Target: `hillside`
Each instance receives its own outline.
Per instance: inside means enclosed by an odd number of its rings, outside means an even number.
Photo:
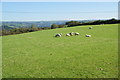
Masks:
[[[118,29],[118,24],[109,24],[104,25],[97,25],[80,26],[68,28],[55,29],[49,30],[45,30],[28,33],[20,34],[16,35],[4,36],[2,37],[3,41],[3,69],[3,78],[54,78],[117,78],[118,74],[118,67],[117,63],[118,59],[118,46],[117,48],[118,42],[118,33],[117,35]],[[64,35],[70,32],[78,32],[81,34],[78,36],[72,36],[68,37]],[[63,33],[63,36],[58,38],[52,37],[57,33]],[[85,37],[85,34],[89,34],[93,37],[87,38]],[[93,29],[89,29],[87,28],[91,26],[93,27]]]

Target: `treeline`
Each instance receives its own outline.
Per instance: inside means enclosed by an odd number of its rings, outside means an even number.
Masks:
[[[74,21],[69,21],[67,22],[63,25],[59,25],[55,24],[51,25],[51,29],[61,28],[68,27],[72,27],[84,25],[95,25],[108,24],[113,24],[120,23],[120,20],[118,20],[113,18],[109,20],[99,20],[86,22]]]
[[[68,27],[76,26],[87,25],[94,25],[107,24],[113,24],[120,23],[120,20],[118,20],[113,18],[109,20],[100,20],[92,21],[84,23],[82,23],[78,21],[72,21],[66,22],[66,25],[68,25]]]
[[[73,26],[76,27],[74,26],[88,25],[94,25],[109,24],[113,24],[120,23],[120,20],[118,20],[113,18],[109,20],[99,20],[87,22],[82,23],[84,22],[74,21],[69,21],[64,24],[60,25],[54,24],[51,25],[51,27],[36,27],[35,25],[31,25],[31,27],[27,28],[29,27],[24,28],[26,27],[18,28],[10,28],[6,26],[2,26],[2,31],[0,31],[0,36],[9,35],[18,34],[31,32],[43,30],[53,29],[60,28],[73,27]]]

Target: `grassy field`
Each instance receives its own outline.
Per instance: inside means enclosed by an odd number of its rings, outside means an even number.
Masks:
[[[109,24],[106,25],[90,25],[94,28],[93,29],[89,29],[87,28],[91,26],[80,26],[76,27],[66,28],[47,30],[40,31],[22,34],[17,35],[3,36],[3,66],[3,78],[117,78],[118,74],[118,45],[117,47],[118,41],[118,24],[113,24],[107,25]],[[65,34],[71,32],[79,32],[80,34],[81,35],[77,36],[66,37]],[[57,33],[63,33],[63,36],[58,38],[52,37]],[[89,34],[93,37],[87,38],[85,37],[85,34]]]

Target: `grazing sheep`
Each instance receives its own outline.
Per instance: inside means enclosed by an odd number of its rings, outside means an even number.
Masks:
[[[66,36],[70,36],[70,34],[66,34]]]
[[[56,34],[55,37],[61,37],[63,35],[59,34]]]
[[[88,34],[84,35],[87,37],[91,37],[91,35],[86,35]]]
[[[74,35],[74,32],[71,32],[70,34],[69,32],[70,36],[72,36]]]
[[[77,33],[76,31],[75,35],[79,35],[78,31]]]
[[[94,27],[89,27],[89,29],[92,29]]]

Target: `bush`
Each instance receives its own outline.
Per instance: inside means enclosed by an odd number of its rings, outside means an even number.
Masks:
[[[67,24],[65,25],[68,25],[68,27],[72,26],[76,26],[81,24],[81,22],[75,21],[70,21],[65,23]]]
[[[55,29],[59,27],[57,24],[52,24],[51,27],[51,29]]]
[[[67,26],[65,25],[58,25],[58,28],[65,28]]]

